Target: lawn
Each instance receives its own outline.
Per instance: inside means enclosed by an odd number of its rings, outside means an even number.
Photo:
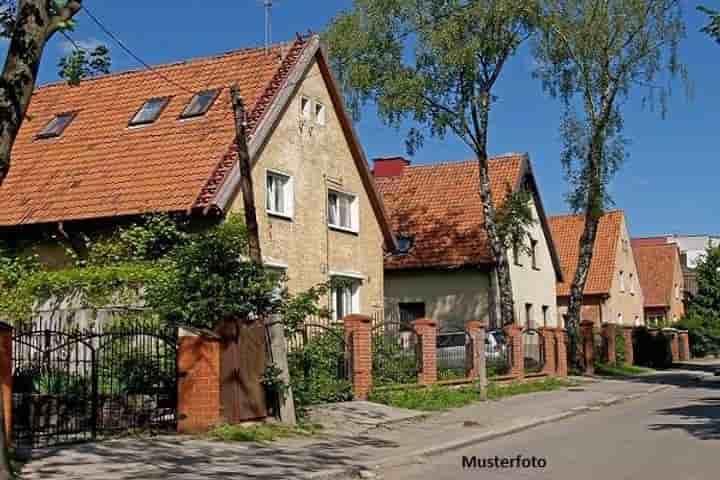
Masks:
[[[315,434],[322,429],[322,425],[312,424],[301,424],[295,427],[277,423],[262,423],[254,425],[248,426],[226,424],[218,426],[211,430],[206,434],[210,439],[225,442],[247,442],[268,443],[283,438],[301,436],[310,436]]]
[[[439,411],[461,407],[480,400],[477,385],[459,387],[443,386],[435,386],[424,388],[411,388],[392,390],[382,390],[371,392],[370,401],[401,408],[426,411]],[[503,384],[489,383],[488,388],[488,400],[496,400],[511,396],[559,389],[574,385],[574,382],[564,379],[549,378],[544,380],[531,382]]]
[[[605,364],[595,364],[595,372],[597,375],[613,377],[625,377],[641,375],[655,372],[656,371],[650,368],[628,365],[625,364],[613,366]]]

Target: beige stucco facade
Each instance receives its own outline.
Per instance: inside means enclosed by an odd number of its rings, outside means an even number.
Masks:
[[[480,320],[488,325],[496,326],[497,312],[491,312],[499,303],[493,299],[492,277],[495,272],[468,268],[456,270],[421,270],[385,271],[385,293],[388,312],[396,312],[402,304],[424,304],[425,316],[438,322],[438,327],[443,331],[462,331],[466,322],[472,320]],[[555,327],[557,322],[556,291],[556,276],[547,238],[538,220],[527,233],[535,243],[535,268],[529,252],[520,254],[518,265],[513,262],[513,252],[508,252],[511,263],[511,274],[517,322],[524,327],[527,323],[528,305],[533,327]],[[533,201],[532,210],[537,221],[538,214]]]
[[[253,172],[257,213],[264,259],[267,265],[284,269],[288,279],[288,287],[291,292],[300,292],[327,281],[333,274],[360,280],[358,313],[370,315],[383,307],[383,237],[378,219],[371,205],[369,194],[364,185],[349,146],[349,140],[342,129],[325,81],[319,67],[315,62],[304,76],[296,93],[263,147],[259,152]],[[328,189],[356,196],[358,221],[356,232],[344,231],[328,226]],[[291,177],[292,211],[288,216],[269,214],[266,201],[268,171]],[[325,112],[324,125],[303,118],[301,104],[303,98],[312,102],[312,106],[323,105]],[[234,200],[231,211],[242,212],[242,196],[238,194]]]
[[[626,222],[623,216],[620,232],[620,237],[616,244],[616,257],[610,290],[606,294],[598,295],[589,295],[585,297],[582,310],[582,320],[592,320],[598,326],[604,323],[614,323],[619,325],[634,326],[644,324],[644,298],[640,285],[638,272],[630,242],[630,238]],[[567,313],[568,297],[558,297],[558,312],[561,318]]]

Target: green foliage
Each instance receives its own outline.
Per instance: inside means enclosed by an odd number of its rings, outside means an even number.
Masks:
[[[528,254],[532,253],[528,231],[536,222],[531,208],[532,194],[525,189],[513,191],[510,185],[506,185],[507,192],[505,202],[497,209],[496,216],[496,220],[498,231],[498,235],[507,250],[512,248],[516,248]]]
[[[345,93],[348,104],[357,118],[361,108],[367,102],[375,102],[380,119],[391,127],[399,127],[404,120],[413,120],[420,128],[412,128],[405,140],[410,154],[421,146],[426,135],[442,138],[449,132],[454,133],[476,152],[485,151],[487,134],[487,114],[494,99],[490,93],[501,73],[505,63],[531,33],[536,20],[536,2],[519,2],[512,0],[422,0],[355,0],[352,9],[335,18],[325,36],[334,70]]]
[[[258,425],[246,426],[225,424],[216,427],[206,434],[211,439],[223,442],[245,442],[268,443],[281,438],[301,436],[312,436],[322,429],[321,425],[303,424],[296,427],[291,427],[283,424],[266,423]]]
[[[709,35],[714,38],[716,42],[720,43],[720,12],[703,6],[697,6],[698,10],[706,14],[709,18],[709,22],[701,31]]]
[[[602,363],[595,364],[595,373],[599,375],[613,377],[626,377],[647,374],[654,372],[653,369],[623,364],[619,364],[612,366]]]
[[[626,351],[625,338],[623,333],[618,332],[615,337],[615,356],[616,364],[621,366],[625,364],[626,358]]]
[[[386,334],[382,332],[377,332],[372,339],[373,384],[377,386],[383,386],[397,384],[414,384],[418,382],[419,363],[414,346],[405,348],[400,337],[393,332]]]
[[[345,344],[343,340],[344,333],[342,327],[336,327],[313,336],[306,340],[302,349],[289,352],[288,360],[293,396],[297,410],[302,417],[309,406],[325,403],[352,400],[352,385],[347,376],[347,370],[345,364]]]
[[[80,47],[75,49],[69,54],[61,58],[58,63],[59,77],[66,80],[71,85],[77,86],[82,80],[91,77],[110,73],[111,67],[111,61],[109,49],[105,45],[100,45],[90,50]]]
[[[669,81],[678,74],[687,80],[687,71],[678,59],[678,46],[686,34],[679,0],[547,0],[542,3],[542,33],[537,39],[535,50],[537,65],[535,75],[542,80],[544,88],[551,96],[560,98],[565,106],[561,129],[564,144],[562,160],[571,189],[567,199],[572,209],[599,216],[607,204],[611,203],[607,188],[609,182],[626,158],[626,140],[623,136],[623,106],[636,87],[647,91],[642,101],[651,105],[659,103],[662,114],[666,114],[667,98],[671,92]]]
[[[636,364],[647,367],[660,369],[669,368],[672,364],[671,338],[661,331],[656,331],[653,335],[646,327],[640,327],[635,329],[634,334],[635,354],[634,359]]]
[[[717,315],[713,316],[706,316],[691,310],[683,319],[674,326],[679,329],[683,329],[688,331],[690,347],[692,357],[701,358],[711,355],[717,356],[720,355],[720,319]]]

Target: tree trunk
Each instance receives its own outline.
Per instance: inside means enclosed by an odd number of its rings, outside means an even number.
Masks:
[[[240,173],[241,177],[240,181],[240,185],[243,197],[245,219],[248,236],[249,254],[252,261],[260,265],[263,264],[256,210],[254,188],[252,178],[252,170],[247,143],[247,123],[246,114],[243,101],[240,95],[237,85],[232,87],[231,93],[235,117],[237,136],[236,140],[238,151]]]
[[[515,323],[515,313],[513,293],[508,256],[505,245],[498,232],[498,227],[496,221],[496,211],[493,200],[489,172],[487,149],[487,131],[489,120],[490,99],[488,91],[481,95],[480,124],[478,129],[476,154],[479,167],[479,188],[483,209],[486,230],[491,251],[496,263],[499,303],[500,301],[500,318],[502,326],[509,325]]]
[[[3,70],[0,76],[0,185],[8,173],[11,163],[11,152],[20,127],[25,118],[36,82],[43,51],[50,37],[81,9],[81,0],[72,0],[54,16],[49,10],[50,1],[44,0],[19,0],[15,22]]]

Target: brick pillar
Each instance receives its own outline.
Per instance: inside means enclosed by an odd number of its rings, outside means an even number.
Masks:
[[[688,331],[679,331],[679,342],[682,344],[683,348],[681,349],[682,353],[680,356],[680,361],[686,361],[691,359],[690,347],[689,342],[689,335]]]
[[[670,343],[672,358],[673,363],[679,362],[679,340],[678,331],[674,329],[666,329],[665,333],[670,335],[671,338]]]
[[[624,326],[626,327],[622,327],[623,331],[624,342],[625,348],[625,365],[634,365],[634,360],[633,337],[633,327],[629,326]]]
[[[605,358],[601,359],[609,365],[616,365],[616,325],[613,323],[604,323],[602,326],[602,335],[604,339],[604,350],[603,352]]]
[[[477,372],[475,366],[476,362],[474,357],[477,353],[479,349],[481,355],[485,355],[485,345],[476,345],[473,343],[470,347],[466,347],[466,377],[472,379],[477,379],[480,372]],[[470,342],[475,342],[478,333],[487,328],[483,322],[476,320],[466,322],[465,326],[465,330],[470,339]]]
[[[520,326],[514,324],[504,327],[508,346],[510,346],[512,352],[511,363],[511,375],[517,379],[520,380],[524,379],[524,351],[522,337],[522,330]]]
[[[421,362],[422,360],[421,370],[418,376],[418,383],[425,385],[431,385],[437,382],[437,321],[424,318],[413,321],[413,326],[414,330],[421,339]]]
[[[343,318],[343,322],[345,333],[346,345],[351,351],[352,362],[351,367],[351,377],[353,388],[353,398],[356,400],[367,400],[370,391],[372,387],[372,348],[371,327],[372,321],[371,317],[360,315],[350,315]]]
[[[594,343],[593,334],[594,322],[589,320],[585,320],[580,322],[580,333],[583,363],[584,369],[584,374],[589,375],[594,375]]]
[[[555,375],[557,361],[555,347],[555,328],[545,327],[539,330],[543,338],[545,355],[545,365],[542,372],[550,376]]]
[[[565,329],[561,328],[556,328],[554,332],[555,334],[555,340],[557,347],[557,352],[556,375],[560,377],[567,377],[568,373],[567,352],[567,348],[566,344],[567,338],[567,333]]]
[[[0,393],[3,397],[6,441],[9,447],[12,442],[12,373],[12,340],[13,328],[8,324],[0,321]]]
[[[219,337],[209,332],[200,332],[181,329],[179,333],[179,341],[177,355],[178,385],[178,402],[177,406],[178,418],[178,433],[198,433],[206,431],[215,425],[222,423],[223,415],[221,404],[220,386],[221,380],[220,357],[220,341]]]

